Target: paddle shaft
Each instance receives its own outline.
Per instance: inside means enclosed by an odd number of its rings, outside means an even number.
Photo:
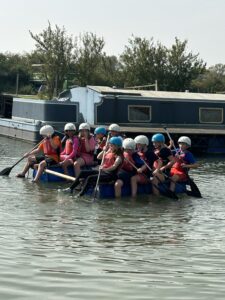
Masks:
[[[97,178],[95,187],[94,192],[94,199],[92,200],[95,200],[97,192],[97,188],[99,184],[100,175],[101,171],[101,166],[103,165],[106,152],[106,150],[102,150],[104,151],[103,154],[101,163],[99,167],[99,171],[98,176]],[[105,147],[107,146],[109,141],[110,135],[111,134],[108,134]]]
[[[63,178],[67,180],[74,181],[76,180],[76,178],[68,175],[57,172],[49,169],[45,169],[45,171],[48,175],[49,174],[59,177]]]

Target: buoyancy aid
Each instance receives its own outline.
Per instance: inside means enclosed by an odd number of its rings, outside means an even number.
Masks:
[[[124,160],[121,168],[122,169],[129,172],[134,170],[134,167],[131,165],[134,164],[135,166],[135,161],[133,160],[132,153],[131,153],[124,151],[123,156],[124,156]]]
[[[186,174],[188,170],[186,167],[186,169],[182,168],[182,164],[187,163],[185,160],[186,153],[182,152],[179,151],[175,157],[175,162],[170,170],[174,172],[176,170],[184,174]]]
[[[112,166],[113,166],[114,162],[115,164],[116,157],[117,157],[115,153],[111,152],[107,152],[104,157],[103,168],[108,168]]]
[[[58,162],[59,161],[59,157],[61,148],[61,142],[59,137],[57,136],[52,136],[53,142],[57,147],[56,149],[53,148],[49,139],[44,139],[44,141],[40,144],[39,149],[40,150],[42,150],[44,154],[45,155],[52,158],[56,161]]]
[[[90,150],[92,151],[87,151],[85,144],[85,138],[83,137],[82,136],[79,140],[78,154],[80,155],[82,153],[88,154],[92,154],[94,153],[94,149]],[[92,136],[88,139],[90,140],[88,141],[92,143],[93,141],[91,140],[94,140],[94,137]],[[95,142],[93,143],[94,145],[95,143]]]
[[[65,149],[65,154],[68,155],[73,151],[73,140],[72,139],[68,139],[66,140]]]

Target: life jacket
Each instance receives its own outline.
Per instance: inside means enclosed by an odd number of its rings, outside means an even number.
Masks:
[[[68,139],[66,140],[65,149],[65,154],[68,155],[73,151],[73,140],[72,139]]]
[[[43,151],[43,153],[47,156],[52,158],[56,161],[57,161],[58,163],[60,154],[61,146],[61,141],[59,145],[55,150],[53,147],[52,147],[49,139],[45,139],[41,145],[40,146]],[[51,138],[53,138],[53,143],[55,139],[55,141],[55,142],[59,142],[57,141],[56,140],[60,139],[59,138],[59,137],[55,135]]]
[[[121,169],[122,169],[129,172],[134,170],[134,168],[131,164],[131,162],[134,166],[135,165],[135,161],[133,160],[132,153],[127,153],[129,152],[124,151],[123,156],[124,156],[124,160],[122,164]]]
[[[103,168],[108,168],[112,166],[114,165],[112,164],[114,164],[117,157],[115,153],[111,152],[107,152],[104,157]]]
[[[171,169],[172,172],[172,170],[174,171],[175,169],[180,172],[186,174],[186,172],[189,170],[187,169],[184,170],[181,165],[184,163],[185,163],[184,157],[185,159],[185,153],[178,152],[176,156],[175,157],[175,163],[173,165]]]
[[[93,151],[89,151],[89,153],[86,149],[85,144],[85,140],[82,136],[79,140],[79,144],[78,151],[79,155],[82,153],[88,154],[92,154],[94,153],[94,149]],[[89,138],[89,140],[94,137],[92,136]]]

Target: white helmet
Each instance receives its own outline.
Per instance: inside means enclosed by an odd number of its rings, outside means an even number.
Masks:
[[[191,139],[189,137],[185,136],[182,136],[178,139],[178,143],[185,143],[189,146],[191,146]]]
[[[90,130],[90,125],[87,123],[81,123],[79,126],[79,130],[84,130],[82,129],[89,130]]]
[[[134,140],[136,144],[140,144],[147,145],[148,147],[149,143],[149,138],[148,140],[147,136],[143,135],[140,135],[136,136]]]
[[[136,145],[135,141],[131,138],[127,138],[123,140],[123,147],[124,149],[135,150],[136,146]]]
[[[46,125],[40,128],[40,135],[45,136],[52,135],[54,132],[54,130],[52,126],[50,125]]]
[[[120,132],[120,126],[117,124],[111,124],[108,129],[109,131],[113,131]]]
[[[67,123],[64,128],[64,131],[69,130],[70,130],[73,131],[71,130],[76,131],[76,126],[72,123]]]

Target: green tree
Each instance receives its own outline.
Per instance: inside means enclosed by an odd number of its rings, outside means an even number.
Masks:
[[[36,56],[37,60],[36,63],[41,65],[41,71],[44,75],[47,87],[47,91],[49,99],[52,99],[54,92],[58,95],[58,90],[62,90],[64,80],[67,74],[70,70],[73,54],[74,44],[72,40],[72,37],[67,35],[65,28],[59,28],[56,24],[53,29],[49,21],[48,27],[38,34],[34,34],[30,31],[31,36],[35,41],[36,51]]]
[[[182,91],[190,89],[192,80],[196,79],[199,75],[204,73],[206,65],[202,60],[198,58],[199,54],[195,54],[187,51],[187,40],[182,42],[177,38],[175,38],[175,42],[172,46],[168,51],[168,64],[166,86],[166,90],[177,91]]]
[[[29,64],[28,55],[26,54],[23,55],[10,53],[0,53],[0,91],[2,92],[15,93],[16,91],[16,80],[18,75],[19,77],[19,90],[22,90],[24,86],[29,86],[30,92],[32,89],[32,87],[30,83],[31,75],[29,68]]]
[[[142,38],[133,36],[128,42],[129,44],[125,46],[125,50],[120,57],[122,68],[125,86],[130,86],[151,84],[157,80],[161,83],[163,83],[165,78],[165,70],[167,62],[167,50],[164,46],[159,43],[155,44],[153,38],[149,40]]]
[[[206,70],[206,72],[200,75],[196,79],[192,81],[192,88],[194,91],[212,93],[221,92],[225,93],[225,65],[223,64],[215,64],[217,65],[213,66]]]
[[[75,67],[74,65],[76,76],[75,83],[76,83],[82,86],[97,84],[99,79],[98,75],[98,71],[102,63],[102,60],[104,56],[103,50],[105,43],[103,38],[98,38],[95,34],[91,33],[86,33],[81,35],[76,39],[75,50]]]
[[[148,40],[144,38],[137,37],[133,37],[129,40],[129,44],[125,46],[125,50],[120,57],[121,61],[125,86],[133,85],[144,85],[152,83],[156,80],[158,81],[160,90],[183,91],[190,88],[192,80],[196,78],[205,71],[205,63],[197,57],[199,56],[187,52],[187,41],[181,42],[176,37],[175,42],[169,49],[159,43],[154,43],[153,39]]]

